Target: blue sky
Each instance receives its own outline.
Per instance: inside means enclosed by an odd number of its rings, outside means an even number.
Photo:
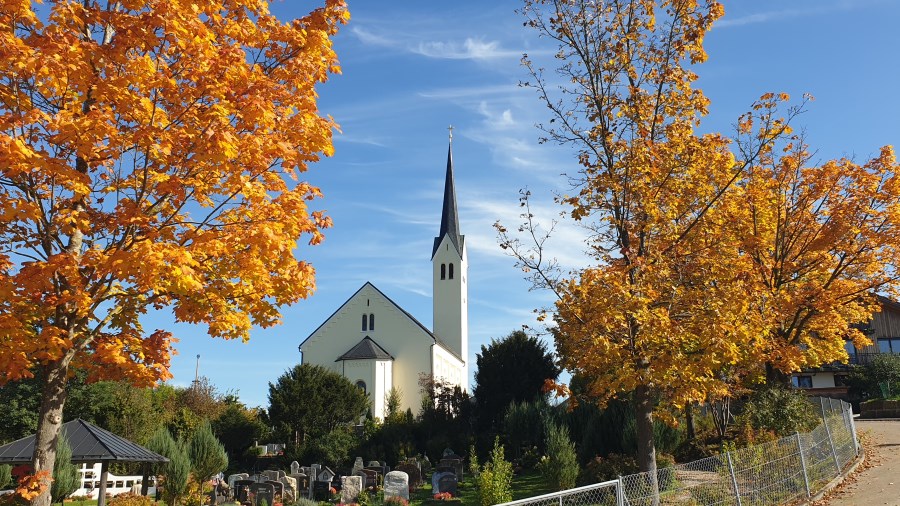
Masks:
[[[552,303],[550,293],[532,291],[510,258],[499,249],[492,225],[497,219],[509,225],[517,224],[519,188],[531,190],[536,214],[547,222],[563,210],[551,202],[555,192],[566,191],[565,172],[575,169],[570,148],[538,144],[534,124],[549,117],[533,91],[516,86],[527,77],[519,62],[523,52],[548,61],[554,49],[522,25],[523,18],[515,12],[520,2],[463,0],[442,2],[404,0],[386,2],[350,1],[351,19],[334,41],[344,71],[319,88],[321,111],[334,117],[343,131],[335,135],[335,156],[314,165],[306,175],[326,196],[314,206],[327,210],[335,224],[319,247],[300,246],[295,256],[311,261],[317,269],[318,291],[312,298],[283,310],[284,324],[270,329],[255,329],[248,343],[212,340],[202,327],[175,324],[165,313],[153,314],[145,326],[171,329],[181,340],[172,365],[172,385],[187,386],[194,377],[197,353],[201,355],[200,370],[221,392],[234,391],[250,406],[267,406],[268,383],[301,360],[297,345],[368,280],[430,328],[432,320],[430,254],[433,237],[438,233],[449,124],[454,126],[453,151],[461,229],[469,247],[470,359],[472,372],[479,347],[524,325],[535,325],[533,309]],[[754,99],[766,92],[811,93],[816,99],[799,120],[822,159],[849,156],[862,160],[900,139],[900,100],[896,94],[900,80],[900,0],[733,0],[725,2],[726,15],[706,38],[709,61],[698,68],[701,87],[713,103],[703,130],[727,131]],[[582,231],[564,222],[549,248],[564,266],[582,263]],[[294,0],[274,1],[272,10],[286,20],[310,11],[316,2]]]

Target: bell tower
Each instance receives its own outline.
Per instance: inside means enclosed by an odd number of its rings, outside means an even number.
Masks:
[[[436,337],[461,358],[464,364],[461,381],[465,391],[468,383],[468,329],[467,284],[468,267],[464,236],[460,234],[454,182],[452,154],[452,126],[450,131],[441,223],[439,233],[435,238],[432,255],[433,271],[433,332]]]

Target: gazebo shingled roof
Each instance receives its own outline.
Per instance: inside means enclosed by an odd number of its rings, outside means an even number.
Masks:
[[[157,463],[168,462],[167,458],[83,420],[77,419],[62,424],[61,432],[65,435],[72,450],[72,463],[89,463],[114,461],[125,462],[144,462]],[[25,464],[31,462],[34,449],[35,436],[31,435],[0,447],[0,464]]]

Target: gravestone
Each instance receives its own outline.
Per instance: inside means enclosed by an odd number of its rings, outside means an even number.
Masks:
[[[315,498],[315,491],[314,489],[321,466],[318,464],[314,464],[310,466],[310,474],[309,472],[310,480],[310,497]]]
[[[455,467],[443,465],[444,466],[439,466],[435,468],[435,473],[447,473],[456,474],[456,470]]]
[[[257,483],[253,480],[245,479],[235,481],[234,493],[234,497],[238,502],[243,503],[249,503],[249,499],[250,487]]]
[[[396,471],[398,471],[406,473],[408,477],[408,482],[409,486],[413,489],[417,489],[422,483],[422,477],[421,473],[419,469],[416,465],[408,463],[398,465]]]
[[[283,489],[285,496],[283,500],[283,504],[288,504],[296,502],[298,495],[298,484],[297,480],[293,477],[289,475],[281,478],[280,480],[284,487]]]
[[[439,487],[440,481],[443,476],[448,475],[452,476],[454,474],[451,472],[439,471],[435,471],[432,475],[432,490],[433,494],[436,494],[440,491]]]
[[[444,473],[439,477],[438,484],[438,491],[441,493],[449,493],[455,498],[458,494],[458,479],[454,474],[450,473]]]
[[[279,481],[270,480],[272,481],[267,481],[264,483],[271,485],[274,490],[274,495],[276,499],[280,499],[279,502],[284,503],[284,484]]]
[[[365,466],[362,457],[357,457],[354,463],[351,471],[351,475],[364,468]]]
[[[298,462],[296,461],[292,461],[290,465],[290,474],[299,474],[300,470],[300,466]]]
[[[273,506],[275,502],[275,490],[271,483],[256,483],[250,486],[250,492],[254,495],[254,499],[252,502],[253,506],[261,506],[264,500],[268,506]]]
[[[249,478],[249,475],[246,473],[240,473],[236,474],[229,475],[227,482],[230,489],[235,490],[235,483],[239,480],[245,480]]]
[[[458,456],[456,454],[453,450],[449,448],[445,448],[445,449],[442,454],[442,458],[453,458]]]
[[[345,476],[341,478],[341,504],[347,504],[358,503],[360,494],[362,490],[363,481],[363,477],[356,475],[351,476]]]
[[[263,477],[263,481],[274,481],[278,480],[279,476],[278,475],[278,471],[272,470],[266,470],[261,473],[262,477]]]
[[[373,491],[377,488],[378,484],[378,472],[374,470],[367,468],[363,468],[360,472],[366,476],[365,480],[363,484],[365,490],[369,490]]]
[[[381,467],[381,463],[380,461],[376,461],[372,460],[374,461],[369,461],[367,466],[365,467]]]
[[[336,475],[333,470],[326,466],[325,466],[318,471],[317,480],[320,481],[330,482],[329,483],[333,480]]]
[[[408,501],[409,499],[409,476],[407,473],[400,471],[390,471],[384,477],[384,499],[386,500],[390,497],[400,497]]]
[[[328,501],[330,498],[330,490],[331,486],[330,482],[318,481],[314,481],[312,491],[313,489],[313,499],[320,502],[323,501]]]
[[[369,466],[363,469],[373,471],[376,473],[376,485],[383,485],[383,478],[385,473],[383,467],[377,466]]]
[[[440,465],[445,466],[452,467],[458,479],[463,479],[463,460],[459,458],[446,458],[442,459]]]
[[[432,465],[430,461],[427,456],[424,456],[420,463],[420,470],[422,471],[422,475],[424,476],[430,473],[432,469]]]
[[[298,498],[302,495],[304,497],[309,498],[309,479],[307,475],[303,473],[298,473],[290,476],[290,478],[294,479],[296,484],[295,489],[296,498]]]

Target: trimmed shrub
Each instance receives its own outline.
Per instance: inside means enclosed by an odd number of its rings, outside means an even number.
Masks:
[[[10,465],[0,465],[0,490],[5,489],[7,485],[12,483],[11,469],[12,469]]]

